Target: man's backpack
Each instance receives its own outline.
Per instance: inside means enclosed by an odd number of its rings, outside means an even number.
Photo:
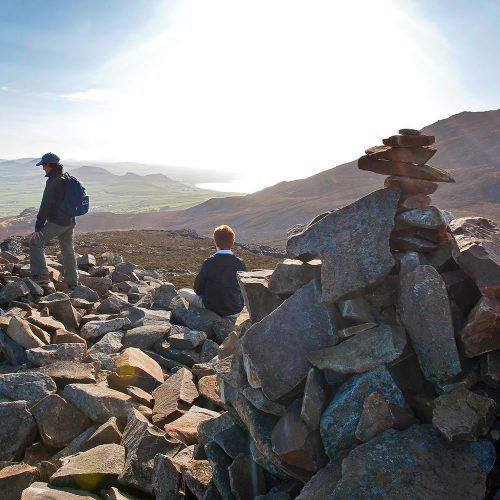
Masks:
[[[89,209],[89,198],[86,194],[85,189],[77,179],[66,172],[64,175],[66,190],[64,198],[60,208],[66,213],[72,216],[80,216],[86,214]]]

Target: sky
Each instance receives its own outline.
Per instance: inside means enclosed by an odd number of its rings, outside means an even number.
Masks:
[[[305,177],[359,157],[364,150],[404,127],[419,128],[462,111],[480,111],[500,108],[500,29],[500,2],[496,0],[349,0],[156,0],[0,0],[0,158],[35,157],[52,150],[64,159],[131,161],[236,172],[241,179],[229,189],[251,191],[279,181]]]

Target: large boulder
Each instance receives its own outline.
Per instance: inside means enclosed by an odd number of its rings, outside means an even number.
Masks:
[[[453,248],[453,257],[464,272],[471,277],[484,295],[491,298],[500,298],[500,228],[489,219],[478,217],[468,217],[454,220],[449,224],[457,245]]]
[[[290,257],[310,260],[311,256],[321,258],[322,264],[321,274],[323,298],[326,302],[336,301],[348,294],[364,289],[378,281],[389,273],[395,263],[390,250],[389,242],[399,199],[399,191],[393,187],[376,191],[345,207],[329,213],[323,218],[309,226],[300,234],[290,237],[287,244],[287,252]]]
[[[171,327],[170,323],[165,322],[158,324],[153,324],[134,328],[127,330],[122,340],[123,345],[126,347],[132,347],[142,349],[147,349],[155,343],[164,339],[169,334]]]
[[[380,325],[380,326],[358,333],[338,345],[310,353],[307,358],[313,365],[321,369],[328,369],[338,373],[359,373],[373,369],[379,365],[391,362],[401,355],[406,344],[406,336],[403,328],[394,325]]]
[[[77,362],[82,360],[86,350],[86,346],[81,343],[63,343],[61,344],[55,344],[45,345],[41,347],[30,349],[26,351],[28,361],[34,365],[39,367],[57,362],[71,361],[75,361]]]
[[[70,402],[75,406],[94,422],[103,423],[114,416],[121,422],[125,422],[133,406],[131,397],[121,392],[102,386],[90,384],[67,384],[63,391],[62,395],[66,401]]]
[[[443,381],[457,375],[462,370],[455,338],[449,300],[444,282],[434,267],[427,265],[416,267],[414,271],[401,275],[399,302],[401,319],[406,329],[418,358],[423,373],[428,380],[435,382]]]
[[[0,289],[0,304],[7,304],[12,301],[25,296],[29,294],[30,291],[27,285],[24,281],[19,280],[9,283]]]
[[[278,400],[293,391],[306,377],[309,367],[307,357],[309,353],[335,344],[336,338],[327,306],[321,301],[321,293],[319,284],[313,281],[301,288],[278,308],[248,330],[243,338],[242,343],[245,366],[250,384],[255,388],[261,387],[265,396],[272,400]]]
[[[87,490],[93,491],[97,491],[115,484],[116,480],[121,473],[125,463],[125,448],[117,444],[108,444],[98,446],[89,450],[63,459],[63,466],[50,477],[50,483],[59,486],[81,487]]]
[[[55,393],[57,389],[56,385],[50,377],[39,372],[21,372],[17,373],[11,373],[0,375],[0,394],[12,400],[18,401],[25,400],[29,408],[47,395]]]
[[[13,402],[0,402],[0,461],[13,461],[20,460],[24,455],[25,450],[29,445],[33,443],[37,435],[37,427],[32,415],[27,409],[25,401],[17,401]]]
[[[42,440],[46,446],[56,448],[62,448],[66,446],[90,425],[90,421],[82,412],[59,396],[55,394],[46,397],[40,401],[33,407],[32,412],[38,426]]]
[[[334,500],[343,500],[347,498],[372,498],[381,499],[412,498],[439,499],[443,498],[466,499],[484,499],[486,491],[486,476],[493,466],[495,459],[495,449],[489,441],[447,443],[441,438],[438,432],[428,425],[415,425],[404,431],[388,430],[367,443],[355,448],[342,463],[342,477],[330,498]]]
[[[334,397],[323,413],[320,424],[321,435],[327,455],[333,459],[339,451],[350,448],[356,443],[355,431],[363,410],[363,404],[367,396],[373,392],[379,392],[390,402],[405,409],[406,405],[403,395],[385,366],[381,365],[373,370],[351,377],[339,388]]]

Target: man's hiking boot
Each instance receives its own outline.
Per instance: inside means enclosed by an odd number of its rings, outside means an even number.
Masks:
[[[38,275],[32,276],[32,280],[35,282],[40,285],[46,285],[50,283],[50,278],[49,274],[46,274],[42,275]]]

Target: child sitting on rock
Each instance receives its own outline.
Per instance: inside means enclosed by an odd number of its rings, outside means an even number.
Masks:
[[[195,280],[194,289],[179,289],[179,295],[193,305],[199,307],[208,309],[213,311],[221,316],[233,318],[237,317],[243,308],[244,304],[243,299],[237,279],[237,272],[247,270],[244,261],[233,254],[232,249],[235,239],[235,232],[228,225],[221,225],[214,230],[213,237],[217,249],[216,253],[205,260]]]

